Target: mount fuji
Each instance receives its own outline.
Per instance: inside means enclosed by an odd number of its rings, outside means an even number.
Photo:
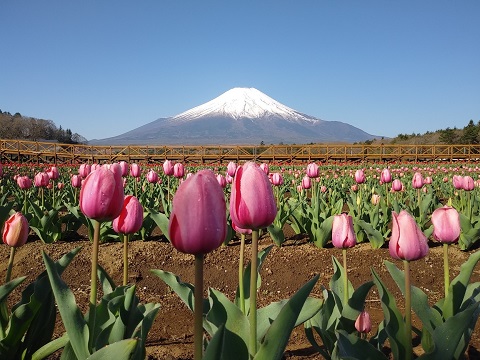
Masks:
[[[255,88],[233,88],[214,99],[170,118],[161,118],[120,135],[108,138],[91,140],[88,144],[99,145],[214,145],[236,144],[241,145],[276,144],[300,144],[330,142],[345,142],[349,143],[370,140],[376,137],[348,124],[337,121],[326,121],[302,113],[280,103]]]

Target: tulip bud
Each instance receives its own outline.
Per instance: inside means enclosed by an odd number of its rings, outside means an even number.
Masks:
[[[220,174],[216,175],[217,181],[222,188],[225,188],[227,184],[227,182],[224,176]]]
[[[319,175],[319,168],[317,164],[315,163],[311,163],[307,165],[307,168],[306,173],[308,177],[313,178],[317,178]]]
[[[389,251],[391,256],[396,259],[409,261],[413,260],[417,260],[426,256],[429,250],[427,238],[420,229],[415,220],[407,211],[403,210],[398,214],[392,211],[392,231],[389,243]]]
[[[454,207],[445,206],[441,208],[437,208],[432,214],[431,220],[434,227],[433,234],[434,238],[438,241],[444,243],[453,243],[457,241],[460,235],[461,228],[460,225],[460,219],[458,211]]]
[[[382,183],[390,183],[392,181],[392,177],[390,172],[388,168],[384,168],[381,173],[381,177],[380,178]]]
[[[114,231],[118,233],[125,234],[133,234],[140,230],[142,226],[143,222],[143,208],[139,201],[136,197],[131,195],[127,195],[124,200],[123,205],[121,212],[119,216],[113,220],[112,225]]]
[[[169,233],[172,244],[179,251],[190,254],[204,254],[212,251],[222,244],[225,239],[227,231],[226,214],[226,207],[223,190],[218,183],[216,178],[212,171],[208,170],[201,170],[185,180],[179,187],[173,198],[173,205],[169,225]]]
[[[336,215],[334,217],[332,227],[332,241],[333,245],[337,248],[348,248],[356,246],[356,237],[353,226],[353,219],[350,215],[344,214]]]
[[[301,184],[303,189],[310,189],[311,187],[311,181],[310,177],[308,177],[307,175],[303,177],[302,182]]]
[[[72,175],[71,180],[72,187],[76,188],[80,188],[82,184],[82,179],[80,175]]]
[[[165,162],[163,164],[163,168],[165,175],[169,176],[173,175],[174,169],[174,167],[171,161],[169,160],[165,160]]]
[[[272,187],[265,172],[261,170],[259,166],[253,162],[247,162],[242,166],[237,168],[237,171],[233,181],[231,194],[230,207],[230,214],[233,222],[242,228],[256,230],[267,227],[273,223],[277,212],[276,203],[273,193]]]
[[[86,178],[91,171],[91,165],[89,164],[81,164],[78,171],[79,175],[83,178]]]
[[[130,167],[130,175],[135,178],[139,178],[141,175],[141,170],[140,166],[136,163],[132,163]]]
[[[412,187],[416,189],[419,189],[423,187],[424,183],[423,177],[421,173],[417,172],[415,172],[412,179]]]
[[[174,166],[174,168],[173,173],[174,177],[179,178],[183,178],[184,174],[184,167],[182,163],[176,163]]]
[[[50,179],[47,173],[43,172],[40,172],[36,174],[34,178],[34,183],[35,187],[47,187],[49,183]]]
[[[452,179],[452,183],[454,187],[454,188],[458,190],[463,189],[463,177],[459,175],[454,175]]]
[[[20,176],[16,179],[18,186],[21,188],[19,189],[25,190],[31,188],[32,184],[32,183],[31,179],[27,176]]]
[[[237,166],[236,163],[232,162],[229,162],[227,166],[227,173],[229,176],[234,177],[235,175],[236,170]]]
[[[354,177],[357,184],[361,184],[365,182],[365,178],[364,171],[362,169],[358,169],[357,171],[356,169],[355,175]]]
[[[283,184],[283,178],[281,174],[279,173],[273,173],[272,176],[271,180],[273,185],[275,186],[279,186]]]
[[[362,311],[357,318],[355,322],[355,326],[356,330],[360,333],[368,333],[371,331],[372,327],[369,313],[365,311]]]
[[[267,163],[263,163],[260,165],[260,169],[262,169],[265,173],[266,174],[268,175],[269,173],[269,167]]]
[[[59,172],[57,167],[53,166],[47,171],[47,175],[50,177],[48,178],[54,180],[58,179],[59,175]]]
[[[28,238],[29,232],[29,225],[27,220],[23,214],[18,211],[7,219],[4,225],[3,234],[3,242],[9,246],[14,247],[19,247],[23,246],[26,242]]]
[[[119,215],[122,210],[124,199],[124,195],[123,182],[120,173],[115,173],[104,167],[100,167],[96,170],[91,172],[84,181],[80,194],[80,210],[88,217],[100,221],[109,221],[114,219]]]
[[[120,161],[119,164],[121,171],[122,177],[126,177],[128,175],[129,171],[129,167],[128,163],[124,161]]]
[[[158,175],[152,168],[147,174],[147,181],[150,183],[157,183],[159,179]]]
[[[475,188],[475,184],[473,178],[470,176],[465,176],[463,177],[462,186],[463,190],[467,191],[471,191]]]
[[[396,192],[401,191],[403,187],[403,186],[402,182],[398,179],[394,179],[396,180],[393,180],[392,185],[392,190]]]

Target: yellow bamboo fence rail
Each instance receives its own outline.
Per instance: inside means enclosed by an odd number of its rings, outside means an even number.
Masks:
[[[16,140],[0,140],[1,162],[76,164],[85,162],[98,163],[121,161],[149,163],[160,163],[167,159],[174,161],[180,161],[187,164],[218,164],[230,161],[238,162],[252,160],[263,162],[288,163],[297,163],[310,161],[327,162],[387,162],[404,161],[408,162],[437,161],[480,160],[480,145],[389,145],[337,144],[293,145],[272,145],[268,146],[238,145],[206,145],[200,146],[178,145],[163,146],[159,145],[143,146],[99,146]]]

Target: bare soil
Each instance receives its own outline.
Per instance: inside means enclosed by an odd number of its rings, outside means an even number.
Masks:
[[[161,308],[148,337],[147,348],[147,359],[193,359],[193,315],[172,290],[161,280],[150,272],[151,269],[159,269],[176,273],[183,281],[194,282],[194,257],[177,251],[159,235],[149,241],[132,241],[129,246],[130,282],[136,285],[137,293],[142,302],[160,302]],[[332,255],[341,260],[341,251],[333,248],[318,249],[304,237],[289,232],[285,246],[273,248],[265,261],[261,272],[262,286],[258,294],[259,308],[271,302],[290,297],[306,282],[319,273],[320,279],[310,296],[321,297],[321,285],[327,286],[333,272]],[[44,268],[41,251],[45,251],[54,260],[80,245],[82,249],[69,266],[62,277],[73,291],[80,306],[85,311],[88,303],[89,291],[91,244],[85,236],[81,235],[81,240],[64,241],[46,245],[33,237],[25,246],[17,249],[12,278],[25,275],[32,281]],[[374,251],[369,244],[360,244],[347,251],[349,279],[355,287],[372,279],[371,268],[375,269],[397,300],[398,307],[403,310],[403,298],[384,265],[384,260],[392,261],[402,268],[402,263],[391,259],[387,247]],[[205,256],[205,288],[212,287],[221,291],[233,300],[238,279],[239,240],[234,240],[228,246],[224,246]],[[425,258],[411,263],[412,283],[428,294],[432,304],[443,297],[443,252],[441,246],[431,242],[430,254]],[[122,243],[105,243],[100,246],[99,261],[118,285],[122,283]],[[313,350],[306,338],[301,325],[292,334],[284,358],[289,360],[300,359],[322,359],[320,355]],[[449,251],[451,278],[455,277],[471,252],[462,252],[453,244]],[[376,290],[372,288],[367,303],[367,309],[371,314],[373,323],[377,324],[384,318]],[[478,322],[466,355],[467,359],[480,359],[480,327]],[[10,250],[7,246],[0,246],[0,276],[5,276]],[[259,248],[263,249],[271,244],[270,238],[265,234],[260,240]],[[480,265],[476,266],[472,281],[480,281]],[[10,296],[10,302],[18,301],[21,288]],[[62,320],[58,317],[57,336],[63,332]],[[246,259],[250,258],[250,245],[246,244]],[[422,349],[418,346],[414,349],[419,355]],[[420,326],[414,317],[414,325]]]

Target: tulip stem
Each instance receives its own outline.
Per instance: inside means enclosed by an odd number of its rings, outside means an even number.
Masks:
[[[449,292],[450,281],[449,274],[449,268],[448,249],[448,244],[446,243],[443,244],[444,266],[444,282],[445,290],[444,288],[445,294],[445,298],[446,298]]]
[[[91,283],[90,297],[89,312],[89,326],[90,334],[94,334],[95,322],[96,311],[97,291],[97,279],[98,257],[99,246],[100,228],[100,222],[92,219],[94,227],[94,231],[92,251]],[[91,336],[92,343],[95,337]],[[91,342],[90,347],[93,345]]]
[[[10,254],[9,262],[8,263],[6,277],[5,281],[6,283],[10,281],[11,280],[11,276],[13,265],[16,249],[16,247],[11,247]]]
[[[345,273],[345,276],[343,277],[344,293],[344,302],[343,306],[346,307],[349,298],[348,289],[348,279],[347,266],[347,262],[346,249],[344,248],[342,249],[343,261],[343,265]]]
[[[24,199],[23,210],[23,214],[27,214],[27,190],[24,190]]]
[[[128,249],[129,235],[127,234],[122,234],[123,240],[123,260],[124,264],[123,273],[123,286],[126,286],[128,282]]]
[[[249,310],[250,332],[249,347],[250,351],[250,357],[253,358],[257,351],[257,304],[256,306],[257,298],[257,266],[258,244],[259,230],[252,230],[252,248],[251,261],[250,294],[250,306]]]
[[[201,360],[203,356],[203,254],[195,254],[195,276],[194,299],[194,360]]]
[[[245,234],[241,234],[240,250],[239,265],[238,273],[239,279],[239,289],[240,307],[241,311],[245,314],[245,296],[244,281],[243,277],[244,267],[244,262],[245,240]]]
[[[404,260],[405,284],[405,332],[406,338],[405,336],[406,345],[405,343],[406,349],[406,360],[412,359],[413,352],[411,334],[412,330],[411,319],[411,289],[410,274],[410,270],[409,261]]]

